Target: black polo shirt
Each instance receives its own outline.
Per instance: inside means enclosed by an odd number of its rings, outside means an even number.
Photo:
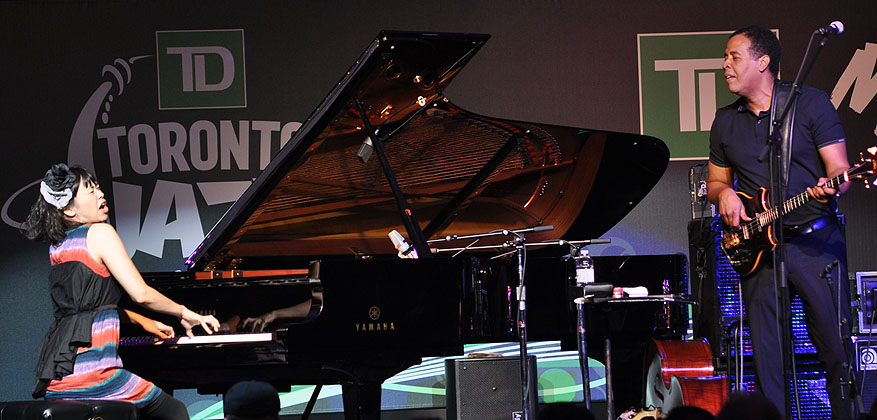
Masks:
[[[767,141],[770,122],[770,111],[765,111],[755,115],[748,107],[745,98],[741,98],[733,103],[718,110],[710,132],[710,162],[718,166],[731,168],[737,190],[753,195],[763,186],[769,189],[769,158],[759,163],[758,159]],[[837,114],[826,93],[817,89],[804,86],[798,101],[795,118],[792,152],[787,189],[787,199],[799,194],[817,183],[819,177],[826,176],[825,166],[818,152],[819,148],[845,140],[843,129]],[[800,225],[835,211],[836,206],[834,200],[826,204],[811,201],[783,218],[785,225]]]

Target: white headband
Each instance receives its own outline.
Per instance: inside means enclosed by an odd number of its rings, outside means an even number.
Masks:
[[[45,201],[60,210],[63,210],[69,203],[73,196],[72,190],[71,188],[67,188],[62,191],[55,191],[48,187],[44,180],[40,184],[40,192]]]

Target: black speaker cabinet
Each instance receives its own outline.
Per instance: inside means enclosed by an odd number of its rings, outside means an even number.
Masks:
[[[494,357],[492,358],[474,358],[450,359],[445,362],[447,409],[447,420],[507,420],[522,419],[522,402],[521,357]],[[531,380],[529,384],[529,418],[536,420],[537,402],[537,389],[536,360],[535,356],[528,356],[528,364]]]

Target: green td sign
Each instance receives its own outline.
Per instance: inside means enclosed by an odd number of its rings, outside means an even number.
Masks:
[[[660,138],[668,144],[672,159],[694,159],[707,157],[709,148],[709,133],[717,108],[734,102],[738,97],[729,92],[725,83],[722,67],[723,56],[727,41],[732,31],[722,32],[651,34],[638,34],[641,133]]]
[[[230,30],[180,31],[156,31],[156,37],[159,104],[159,109],[245,108],[247,104],[246,99],[246,83],[243,29]]]

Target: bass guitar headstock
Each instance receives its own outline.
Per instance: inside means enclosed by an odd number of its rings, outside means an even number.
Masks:
[[[875,159],[875,155],[877,155],[877,146],[872,146],[867,149],[869,156],[865,157],[864,153],[860,152],[860,161],[850,168],[847,172],[849,180],[857,182],[862,181],[867,181],[868,178],[877,174],[877,159]],[[869,182],[865,182],[865,188],[871,188],[871,183]]]

